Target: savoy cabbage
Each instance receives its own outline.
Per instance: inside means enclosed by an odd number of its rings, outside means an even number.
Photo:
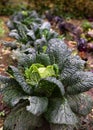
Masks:
[[[2,83],[4,85],[2,90],[0,92],[2,92],[4,96],[3,95],[3,100],[12,108],[10,113],[7,117],[5,121],[3,130],[44,130],[73,130],[78,128],[79,120],[78,116],[83,116],[87,115],[90,111],[93,105],[93,101],[92,101],[90,96],[84,93],[88,90],[93,87],[93,73],[84,71],[85,65],[85,61],[81,60],[80,56],[73,56],[71,51],[60,37],[57,32],[52,30],[49,22],[43,20],[39,16],[35,11],[22,11],[12,16],[10,20],[7,24],[11,31],[9,35],[14,38],[21,42],[15,46],[15,43],[11,44],[12,48],[13,49],[18,49],[12,52],[17,61],[17,66],[9,66],[7,72],[10,76],[0,76],[0,84]],[[9,46],[10,42],[6,45]]]
[[[9,73],[10,77],[3,76],[0,76],[0,81],[5,84],[5,87],[3,91],[4,97],[4,101],[13,108],[11,112],[7,117],[4,124],[4,130],[34,130],[39,128],[37,127],[42,127],[43,123],[43,121],[49,122],[50,124],[49,129],[54,130],[62,130],[67,128],[67,130],[77,128],[79,122],[77,114],[78,115],[87,115],[90,111],[93,105],[93,102],[92,102],[90,97],[84,93],[82,93],[88,90],[93,87],[93,73],[84,71],[84,67],[85,61],[81,60],[79,56],[73,56],[70,49],[68,49],[67,45],[61,40],[57,38],[55,38],[48,41],[47,47],[45,52],[39,52],[37,51],[31,54],[26,55],[28,54],[23,53],[23,56],[20,51],[20,58],[17,59],[19,64],[21,60],[21,63],[18,67],[11,66],[9,67],[7,72]],[[20,59],[24,56],[24,61]],[[31,64],[26,64],[29,63]],[[80,106],[82,105],[83,107]]]

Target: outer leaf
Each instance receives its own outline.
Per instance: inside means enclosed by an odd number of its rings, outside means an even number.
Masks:
[[[91,110],[93,106],[93,102],[92,97],[87,94],[80,94],[78,95],[72,96],[68,96],[68,101],[70,106],[75,113],[85,116],[85,115],[89,114],[89,113]]]
[[[13,109],[12,110],[11,112],[7,117],[5,121],[3,130],[34,130],[35,127],[39,127],[43,124],[42,123],[41,117],[38,117],[31,114],[30,112],[26,111],[25,105],[27,104],[21,104],[20,106],[20,104]]]
[[[48,99],[45,97],[40,97],[32,96],[34,97],[29,97],[28,99],[30,103],[30,105],[26,107],[28,109],[26,110],[30,112],[34,115],[39,116],[47,110],[48,103]]]
[[[33,92],[32,87],[28,85],[25,81],[24,77],[23,76],[17,68],[13,66],[10,66],[10,70],[11,70],[15,79],[19,84],[25,93],[26,92],[28,94],[34,93]]]
[[[41,79],[40,82],[39,81],[38,85],[35,91],[38,93],[42,94],[48,97],[50,97],[54,91],[55,94],[55,92],[59,92],[59,95],[56,96],[58,96],[62,95],[60,96],[64,95],[65,91],[64,92],[64,87],[61,82],[54,77],[47,77],[49,78]]]
[[[12,49],[10,50],[17,49],[17,45],[16,41],[11,42],[3,41],[3,45],[6,47],[10,47]]]
[[[13,86],[11,85],[18,86],[18,82],[13,78],[12,78],[5,76],[0,75],[0,81],[1,87],[0,85],[0,92],[2,88],[2,90],[7,86],[8,87],[9,86]],[[1,86],[4,85],[3,88]]]
[[[18,82],[13,78],[12,78],[5,76],[0,75],[0,93],[3,93],[4,89],[6,89],[6,87],[13,86],[19,86]]]
[[[10,20],[8,20],[6,24],[7,24],[7,25],[10,30],[14,29],[14,26],[12,21]]]
[[[74,79],[71,83],[71,80],[72,76],[75,77],[73,75],[78,71],[80,71],[84,69],[84,64],[86,63],[82,60],[81,59],[79,56],[72,56],[68,57],[68,58],[65,63],[64,66],[64,68],[61,73],[60,77],[62,81],[62,83],[63,81],[66,86],[69,85],[73,84],[73,83],[75,79],[74,77]]]
[[[12,30],[9,34],[9,36],[14,38],[18,40],[20,37],[16,29]]]
[[[93,88],[93,73],[91,72],[77,71],[79,72],[76,72],[71,78],[73,82],[74,78],[76,80],[77,79],[76,83],[72,85],[67,87],[67,94],[68,92],[71,96],[71,94],[76,94],[87,91],[91,88]]]
[[[71,52],[67,47],[67,46],[62,40],[55,38],[50,40],[48,45],[47,54],[48,54],[50,58],[51,64],[57,64],[59,68],[60,72],[61,72],[64,67],[64,65],[66,61],[68,58],[68,57],[71,53]]]
[[[11,86],[4,88],[3,93],[3,99],[8,105],[13,107],[14,106],[18,103],[20,103],[18,102],[22,99],[27,99],[28,96],[19,88],[21,86],[16,86],[16,88],[13,84],[13,86]]]
[[[9,82],[13,80],[9,77],[7,76],[4,76],[0,75],[0,82],[3,83],[9,83]]]
[[[36,58],[36,56],[35,52],[32,52],[32,54],[24,54],[27,52],[24,52],[24,53],[20,51],[20,53],[17,49],[16,51],[13,51],[13,55],[16,59],[18,61],[18,65],[21,67],[22,66],[23,67],[27,67],[31,66],[31,64],[35,62]]]
[[[72,125],[76,125],[74,124],[78,123],[77,117],[75,115],[72,111],[66,99],[64,100],[58,98],[57,100],[57,98],[52,100],[51,99],[50,104],[51,104],[48,109],[45,115],[46,119],[51,123],[56,124],[61,124]]]
[[[29,67],[35,60],[34,54],[33,56],[29,55],[25,55],[23,54],[18,60],[18,65],[24,67]]]

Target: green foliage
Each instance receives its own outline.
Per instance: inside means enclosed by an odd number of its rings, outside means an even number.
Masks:
[[[46,22],[38,16],[37,12],[35,11],[21,11],[18,13],[16,13],[12,16],[10,22],[9,20],[7,24],[10,30],[11,30],[9,34],[9,36],[10,36],[16,39],[21,43],[26,45],[31,46],[31,45],[37,48],[38,51],[40,51],[40,46],[43,46],[42,51],[46,51],[46,47],[47,41],[49,41],[51,38],[58,37],[58,33],[57,33],[51,29],[51,27],[50,23],[46,21]],[[42,45],[41,43],[42,41]],[[21,44],[20,45],[21,47]]]
[[[0,117],[4,117],[5,115],[5,111],[3,110],[4,111],[0,111]]]
[[[73,122],[75,125],[78,121],[76,116],[75,115],[72,111],[70,107],[69,106],[68,101],[67,103],[66,99],[61,100],[63,99],[56,99],[58,98],[51,100],[50,103],[51,104],[48,109],[46,113],[46,117],[48,121],[54,124],[68,124],[66,125],[70,124],[68,125],[73,125]]]
[[[56,76],[57,75],[54,69],[54,66],[50,65],[46,67],[44,65],[40,64],[33,64],[30,66],[31,67],[25,70],[25,75],[27,83],[31,84],[32,85],[38,84],[38,82],[39,82],[41,78],[46,78],[52,76]]]
[[[84,72],[84,67],[85,61],[81,60],[79,56],[73,56],[71,50],[67,46],[62,39],[60,39],[57,33],[52,30],[50,24],[39,19],[42,23],[35,22],[35,21],[31,23],[31,28],[27,27],[27,25],[23,24],[21,20],[24,20],[19,16],[27,16],[27,12],[21,12],[21,15],[17,14],[13,19],[13,28],[17,30],[13,34],[14,36],[16,32],[16,39],[22,38],[21,41],[25,43],[29,41],[27,40],[31,37],[30,41],[34,44],[32,49],[31,42],[29,46],[24,45],[22,50],[20,49],[15,51],[15,56],[19,65],[15,67],[13,66],[9,66],[7,71],[10,76],[8,77],[4,76],[0,76],[0,83],[4,84],[3,95],[4,93],[4,101],[13,108],[10,114],[6,119],[4,125],[4,130],[19,130],[17,129],[23,130],[27,129],[34,130],[38,127],[41,127],[43,119],[50,124],[50,130],[62,130],[62,128],[74,129],[78,124],[78,119],[77,115],[85,115],[89,113],[93,105],[93,101],[91,101],[90,97],[85,96],[84,92],[85,92],[91,88],[93,88],[93,72]],[[34,16],[34,19],[38,17],[36,11],[32,11],[30,16]],[[81,108],[82,102],[86,104],[86,106]],[[18,23],[18,19],[20,19],[19,21]],[[19,24],[19,29],[18,27]]]
[[[68,96],[68,101],[71,108],[75,113],[78,113],[83,116],[87,115],[90,110],[90,105],[92,108],[93,104],[93,103],[90,96],[87,94],[81,94],[77,95],[72,96],[74,95],[72,95]],[[86,99],[87,99],[87,100],[86,101]],[[81,106],[81,104],[82,104],[82,105]]]
[[[27,103],[20,103],[22,104],[18,104],[15,108],[13,108],[10,114],[8,115],[10,116],[7,116],[3,130],[19,130],[17,129],[23,130],[27,129],[28,130],[34,130],[36,126],[39,127],[42,125],[42,118],[40,117],[35,116],[29,112],[27,111],[25,107]]]
[[[35,117],[35,121],[36,121],[43,116],[51,125],[51,129],[55,130],[56,127],[60,130],[60,126],[64,127],[64,125],[73,128],[78,124],[78,118],[75,114],[84,115],[88,114],[92,107],[93,103],[90,98],[85,95],[86,94],[81,95],[80,93],[84,92],[92,88],[93,84],[93,73],[89,72],[85,72],[83,71],[84,67],[84,63],[79,57],[75,56],[72,55],[70,50],[69,50],[64,42],[59,39],[55,38],[49,41],[47,48],[46,53],[42,53],[38,54],[34,55],[32,54],[35,60],[27,67],[23,66],[22,65],[20,69],[13,66],[9,66],[8,73],[12,76],[9,78],[5,77],[7,78],[1,76],[0,81],[3,83],[7,83],[5,89],[3,90],[4,96],[4,101],[11,106],[15,108],[14,112],[17,113],[16,118],[12,117],[12,111],[10,114],[7,118],[4,125],[4,130],[8,129],[6,128],[11,128],[11,130],[13,130],[13,125],[15,121],[16,125],[15,130],[17,130],[21,123],[25,121],[20,122],[20,119],[22,119],[24,115],[26,116],[26,120],[33,120],[31,119]],[[45,57],[47,56],[47,61],[46,64],[43,58],[41,58],[38,61],[36,57],[41,56],[41,54]],[[17,105],[23,102],[25,104],[23,108],[20,105],[20,109],[16,110],[16,105]],[[27,129],[30,124],[26,122],[22,125],[22,129],[25,130],[25,128],[26,127],[27,127]],[[81,106],[82,102],[86,104],[81,110],[80,106]],[[21,114],[19,117],[19,112],[23,113],[27,113],[28,117],[24,114],[25,115]],[[36,126],[32,126],[31,129],[34,130],[37,125],[36,123]],[[12,121],[12,125],[10,125],[10,118]],[[27,126],[23,127],[24,125],[29,125]],[[45,63],[45,66],[44,64],[40,63]],[[30,116],[28,115],[33,115],[29,117]],[[23,109],[24,107],[25,111]]]
[[[7,72],[11,73],[9,74],[13,76],[12,77],[16,79],[17,83],[21,86],[24,92],[28,94],[31,94],[33,90],[32,89],[25,81],[25,79],[18,69],[16,67],[12,66],[9,67],[10,71]]]
[[[34,97],[29,97],[29,98],[30,106],[29,104],[26,108],[28,109],[26,110],[30,112],[34,115],[35,115],[39,116],[47,110],[48,104],[48,99],[45,97],[38,97],[32,96]],[[35,103],[36,103],[36,104],[35,105]],[[37,106],[37,104],[38,104],[38,105]]]
[[[62,83],[54,77],[49,77],[44,79],[43,80],[42,78],[38,84],[38,86],[35,90],[35,92],[40,94],[43,95],[47,96],[48,97],[52,97],[50,96],[57,97],[55,96],[59,97],[63,97],[61,96],[65,94],[65,92],[64,87]]]

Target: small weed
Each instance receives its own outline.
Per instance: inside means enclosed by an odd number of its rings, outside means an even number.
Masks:
[[[4,110],[0,112],[0,117],[4,117],[5,115],[5,111]]]
[[[0,19],[0,37],[4,36],[5,32],[4,27],[4,23],[2,19]]]

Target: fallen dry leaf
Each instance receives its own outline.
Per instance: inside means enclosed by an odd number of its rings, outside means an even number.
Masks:
[[[3,127],[1,127],[0,130],[3,130]]]

